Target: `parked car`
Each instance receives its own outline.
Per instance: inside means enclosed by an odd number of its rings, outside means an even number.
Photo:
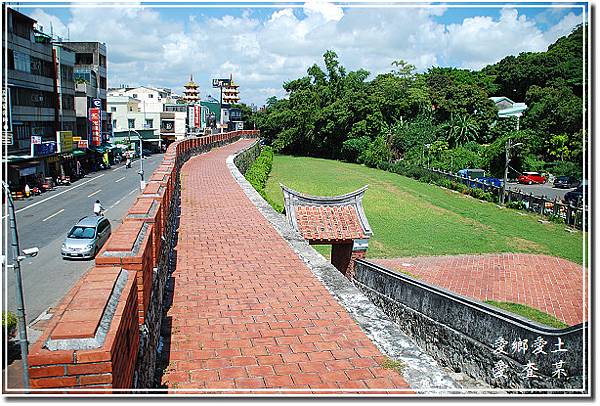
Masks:
[[[521,184],[526,184],[530,185],[535,183],[538,184],[542,184],[546,183],[546,178],[543,176],[538,172],[524,172],[523,175],[518,176],[517,181]]]
[[[479,181],[493,186],[500,187],[502,186],[502,182],[503,182],[501,179],[493,177],[483,177],[478,179]]]
[[[583,202],[583,198],[584,192],[587,196],[587,184],[582,183],[574,190],[566,193],[563,198],[563,202],[570,205],[577,206],[579,202]]]
[[[576,178],[572,176],[560,176],[555,179],[553,187],[558,188],[574,188],[580,185],[581,182]]]
[[[61,248],[61,253],[63,258],[73,258],[92,259],[108,239],[111,233],[111,226],[109,220],[103,216],[88,216],[79,220],[76,225],[72,227],[64,241]]]
[[[472,179],[485,177],[485,171],[482,169],[462,169],[457,172],[458,176],[466,178],[472,178]]]

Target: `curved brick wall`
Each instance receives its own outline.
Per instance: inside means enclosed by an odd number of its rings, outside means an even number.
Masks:
[[[162,304],[162,294],[167,274],[167,264],[173,231],[170,223],[176,214],[179,182],[178,177],[181,166],[190,156],[242,138],[259,136],[259,131],[245,130],[176,141],[169,146],[160,165],[151,176],[144,190],[134,203],[118,228],[97,255],[95,265],[69,292],[57,307],[53,317],[40,339],[32,346],[29,356],[31,389],[62,389],[67,392],[86,391],[110,392],[135,387],[151,386]]]

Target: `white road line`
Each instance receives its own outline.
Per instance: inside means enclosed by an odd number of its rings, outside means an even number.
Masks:
[[[112,208],[121,202],[121,200],[116,201],[114,204],[113,204],[109,207]]]
[[[136,189],[134,189],[130,192],[127,194],[130,195],[137,191],[137,187]]]
[[[15,213],[19,213],[26,210],[36,206],[52,199],[65,193],[82,186],[86,184],[103,176],[105,175],[103,174],[99,175],[86,181],[80,184],[63,191],[58,193],[43,200],[32,204],[15,211]]]
[[[126,176],[124,176],[120,178],[116,180],[115,179],[115,183],[117,183],[126,178]]]
[[[102,191],[102,189],[101,189],[97,190],[98,191],[92,193],[87,196],[88,198],[93,196],[98,193]]]
[[[55,213],[42,220],[42,222],[44,222],[56,216],[64,211],[64,208]]]

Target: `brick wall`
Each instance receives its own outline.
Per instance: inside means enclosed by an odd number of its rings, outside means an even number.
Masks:
[[[245,130],[194,138],[190,138],[172,143],[164,155],[162,163],[151,176],[145,188],[130,209],[123,221],[97,255],[94,268],[84,275],[61,301],[41,337],[31,348],[29,359],[31,389],[58,389],[62,392],[75,392],[80,391],[109,393],[116,389],[151,387],[159,335],[164,285],[167,277],[165,262],[172,244],[175,230],[172,225],[178,210],[179,172],[182,165],[190,156],[245,137],[257,137],[259,131]]]

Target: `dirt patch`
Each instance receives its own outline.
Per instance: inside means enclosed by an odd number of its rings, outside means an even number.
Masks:
[[[549,252],[546,246],[526,239],[515,237],[511,237],[513,238],[507,239],[507,243],[509,247],[513,248],[520,251],[528,251],[540,253],[547,253]]]

